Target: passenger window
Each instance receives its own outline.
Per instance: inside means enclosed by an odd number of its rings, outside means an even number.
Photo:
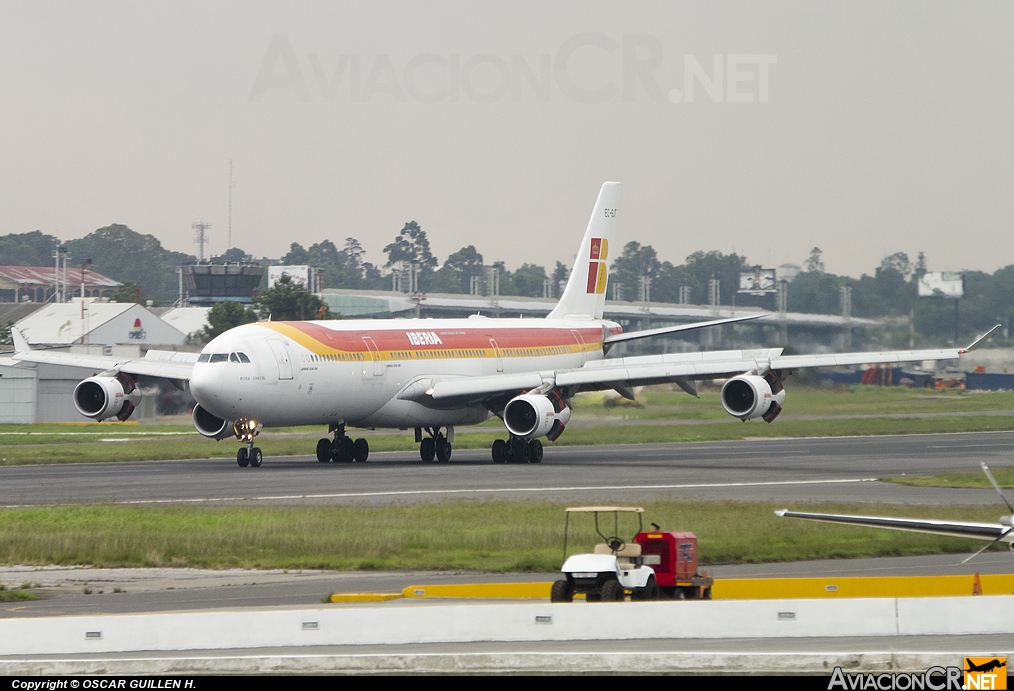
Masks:
[[[241,363],[250,363],[250,359],[244,353],[240,352],[239,352],[235,354],[239,357],[238,358]]]
[[[197,362],[202,363],[210,362],[209,361],[212,356],[208,353],[202,353],[199,357]]]

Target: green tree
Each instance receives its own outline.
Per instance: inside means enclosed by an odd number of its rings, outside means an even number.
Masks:
[[[656,250],[650,245],[642,245],[634,240],[625,244],[622,254],[613,261],[611,281],[620,283],[623,287],[623,299],[627,301],[640,300],[640,288],[642,276],[654,280],[657,276],[659,265]],[[651,293],[655,291],[652,286]]]
[[[211,258],[212,263],[240,263],[252,261],[252,255],[248,254],[241,249],[236,247],[234,247],[229,249],[221,255],[215,256]]]
[[[811,251],[806,264],[806,270],[809,272],[821,272],[825,271],[825,266],[821,259],[822,255],[822,250],[818,247],[814,247]]]
[[[552,277],[552,289],[554,297],[561,297],[563,293],[566,284],[569,279],[570,269],[560,261],[556,261]]]
[[[471,283],[471,277],[476,276],[482,278],[485,273],[483,256],[478,252],[474,245],[469,245],[448,256],[444,264],[432,277],[429,288],[432,292],[440,292],[466,294],[470,293]]]
[[[332,318],[325,302],[302,286],[293,282],[290,276],[284,274],[272,287],[262,292],[255,300],[256,310],[262,318],[278,321],[320,319]]]
[[[28,233],[12,234],[0,237],[0,265],[35,266],[54,266],[53,254],[59,244],[59,240],[55,236],[44,234],[37,230]]]
[[[142,286],[135,281],[125,281],[111,298],[113,302],[124,303],[131,303],[144,304],[149,299],[148,296],[144,295]]]
[[[430,278],[438,265],[438,261],[431,251],[429,242],[425,232],[414,220],[406,224],[392,243],[388,244],[383,250],[388,256],[388,260],[385,266],[391,268],[403,263],[407,265],[416,265],[419,272],[418,277],[418,283],[420,290],[427,290]]]
[[[542,297],[547,274],[544,267],[529,263],[525,263],[513,273],[512,279],[517,291],[518,295],[529,297]],[[553,294],[551,285],[551,295]]]
[[[233,301],[226,301],[215,304],[209,311],[207,318],[209,325],[203,328],[203,337],[206,342],[231,329],[240,325],[257,321],[257,315],[254,310],[240,303]]]
[[[79,266],[88,257],[94,261],[90,269],[121,282],[133,281],[143,287],[143,292],[162,304],[176,300],[178,292],[177,266],[196,261],[192,255],[166,250],[155,236],[140,234],[123,225],[115,224],[98,229],[83,238],[68,242],[68,270],[70,281],[74,282],[75,273],[72,267]]]

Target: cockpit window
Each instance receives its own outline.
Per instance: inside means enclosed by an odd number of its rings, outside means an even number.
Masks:
[[[202,363],[209,362],[210,358],[211,358],[211,354],[207,353],[203,353],[198,357],[198,362]]]
[[[224,362],[228,361],[229,355],[225,353],[217,353],[211,355],[210,363]]]
[[[240,362],[245,363],[250,363],[250,359],[243,352],[239,352],[235,354],[238,356]]]
[[[234,353],[231,353],[229,358],[230,362],[237,363],[241,362],[240,361],[240,360],[237,353],[233,352]]]

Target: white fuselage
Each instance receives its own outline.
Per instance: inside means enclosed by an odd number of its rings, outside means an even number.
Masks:
[[[424,403],[399,397],[410,385],[433,378],[475,377],[522,372],[551,371],[581,366],[585,361],[603,358],[602,333],[619,333],[617,324],[595,320],[493,319],[476,317],[466,319],[372,320],[342,320],[303,322],[265,322],[237,327],[210,341],[195,365],[189,382],[194,397],[205,410],[225,420],[254,420],[267,426],[352,424],[356,426],[400,428],[476,424],[488,418],[491,412],[478,402],[449,407],[436,401]]]

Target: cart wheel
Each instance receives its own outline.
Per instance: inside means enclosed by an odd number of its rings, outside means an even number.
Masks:
[[[706,600],[711,600],[712,598],[712,592],[710,587],[706,587],[703,591],[703,599]]]
[[[680,587],[677,587],[674,593],[674,599],[677,600],[682,601],[686,599],[686,595],[684,589]]]
[[[617,580],[611,580],[602,585],[602,601],[607,602],[614,602],[624,601],[625,597],[625,592],[623,587]]]
[[[565,579],[561,579],[553,583],[551,591],[551,602],[558,602],[569,603],[573,602],[573,587],[569,580]]]
[[[638,589],[633,591],[632,599],[649,601],[658,600],[660,596],[660,589],[654,577],[649,577],[646,586],[642,589]]]

